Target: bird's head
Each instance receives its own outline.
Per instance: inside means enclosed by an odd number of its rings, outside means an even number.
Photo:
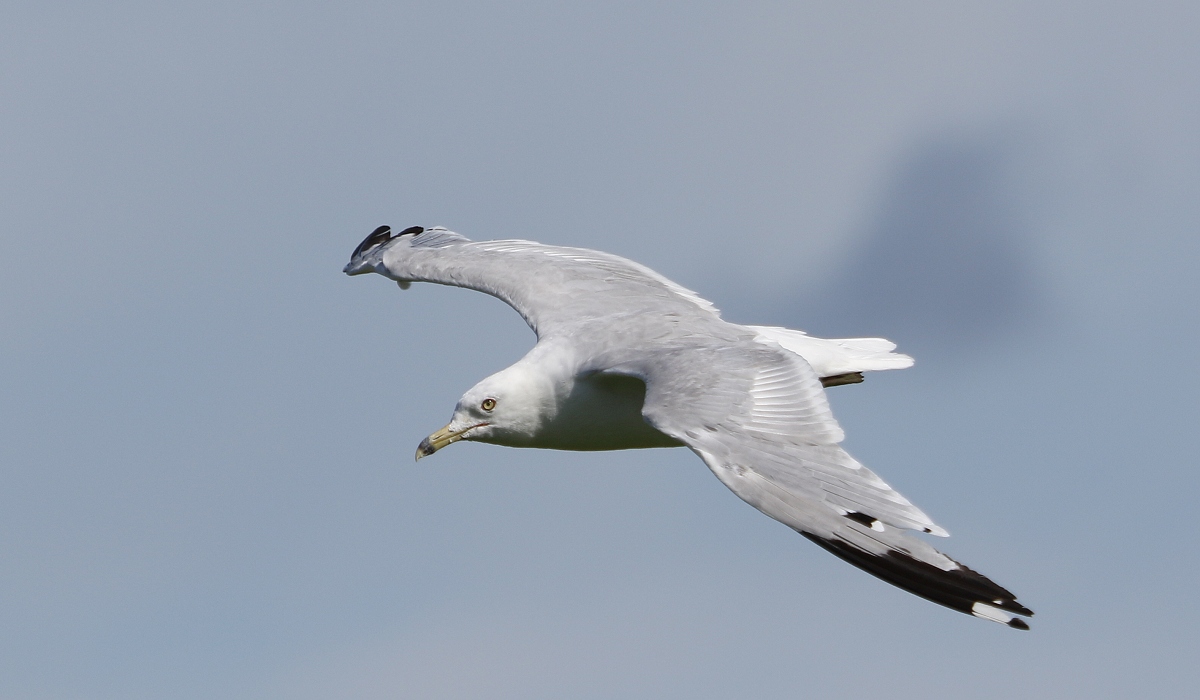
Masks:
[[[461,440],[475,441],[510,446],[528,446],[536,436],[540,428],[552,414],[556,403],[554,383],[544,375],[519,363],[485,379],[464,394],[459,401],[449,424],[424,439],[417,448],[416,459],[427,456],[448,445]]]

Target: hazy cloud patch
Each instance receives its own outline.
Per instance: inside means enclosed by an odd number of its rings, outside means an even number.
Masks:
[[[1028,242],[1027,216],[1015,183],[1019,151],[1010,141],[1000,138],[936,140],[914,150],[900,163],[857,250],[827,288],[803,306],[804,316],[795,324],[823,334],[876,334],[899,340],[906,348],[921,352],[954,353],[1006,338],[1027,327],[1036,309],[1039,286]]]

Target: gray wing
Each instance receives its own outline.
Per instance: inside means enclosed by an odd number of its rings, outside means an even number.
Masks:
[[[753,472],[761,479],[813,506],[784,518],[768,513],[790,525],[810,531],[853,513],[897,528],[914,529],[941,536],[948,534],[912,503],[851,456],[839,444],[845,435],[832,414],[819,378],[805,360],[770,341],[755,337],[731,342],[700,342],[664,348],[642,359],[639,366],[616,367],[642,377],[648,385],[643,414],[657,429],[684,442],[700,454],[721,479],[729,464]]]
[[[732,346],[679,349],[674,356],[664,354],[630,371],[643,377],[648,385],[643,413],[652,426],[688,445],[727,487],[756,509],[792,528],[839,557],[899,587],[953,609],[1021,629],[1029,628],[1017,615],[1033,615],[1010,592],[904,531],[913,529],[944,536],[947,532],[837,445],[843,435],[831,414],[819,379],[804,360],[761,339]]]
[[[394,237],[382,226],[358,246],[344,272],[352,275],[376,272],[399,282],[402,287],[417,280],[473,289],[495,296],[511,305],[539,336],[575,334],[581,325],[619,316],[655,315],[702,323],[720,318],[713,304],[640,264],[610,254],[584,249],[545,245],[529,241],[513,240],[475,242],[443,228],[423,229],[415,226]]]

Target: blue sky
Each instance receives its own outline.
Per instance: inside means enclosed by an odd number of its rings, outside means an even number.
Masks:
[[[994,698],[1188,697],[1196,682],[1200,527],[1196,522],[1197,266],[1200,255],[1199,13],[1184,3],[981,3],[977,4],[538,4],[13,4],[0,28],[0,480],[0,698],[682,698],[831,695]],[[476,239],[518,237],[616,252],[648,265],[714,301],[733,322],[786,325],[828,335],[887,335],[917,357],[916,367],[830,392],[850,450],[953,533],[945,550],[1018,593],[1038,614],[1025,635],[944,610],[856,571],[738,501],[686,449],[576,455],[461,444],[413,465],[416,442],[444,423],[462,391],[523,355],[534,336],[502,302],[462,290],[341,276],[349,251],[377,224],[443,225]]]

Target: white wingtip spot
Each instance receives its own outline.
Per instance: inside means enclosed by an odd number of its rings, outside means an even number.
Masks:
[[[1013,618],[1013,616],[999,609],[981,602],[975,602],[972,607],[971,612],[974,616],[1004,624],[1008,624]]]
[[[882,533],[885,529],[882,523],[878,520],[874,520],[871,524],[871,529]]]

